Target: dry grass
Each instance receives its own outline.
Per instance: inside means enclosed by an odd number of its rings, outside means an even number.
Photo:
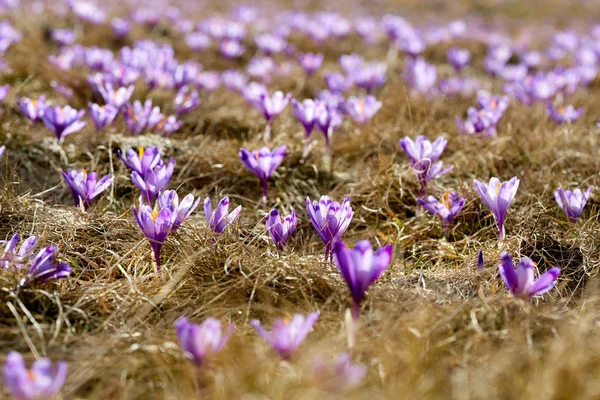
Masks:
[[[186,117],[182,131],[167,139],[155,136],[128,137],[121,120],[109,133],[96,134],[91,127],[67,138],[63,151],[55,147],[46,128],[29,124],[15,107],[15,95],[36,96],[44,92],[55,102],[63,102],[49,87],[54,78],[75,88],[74,106],[84,107],[91,98],[83,74],[59,72],[40,59],[56,49],[44,40],[43,27],[51,22],[18,20],[17,27],[27,26],[26,37],[6,55],[14,71],[3,79],[14,85],[0,120],[0,141],[8,147],[0,199],[0,238],[9,238],[14,232],[39,235],[43,244],[54,244],[75,272],[71,279],[13,295],[10,290],[20,278],[12,272],[0,271],[0,337],[3,356],[10,350],[69,361],[70,373],[62,394],[67,398],[164,399],[213,398],[218,399],[339,398],[339,394],[320,390],[310,367],[316,354],[328,357],[347,349],[342,318],[349,303],[348,290],[333,266],[322,263],[323,246],[314,233],[304,207],[305,198],[326,194],[338,200],[350,194],[355,215],[344,240],[349,243],[364,239],[396,246],[392,267],[370,291],[363,308],[358,345],[351,350],[354,360],[369,366],[364,384],[348,395],[352,398],[515,399],[596,399],[600,397],[600,307],[597,275],[600,259],[597,194],[591,199],[579,224],[569,224],[555,204],[552,193],[558,185],[599,187],[598,132],[593,126],[600,103],[597,81],[571,101],[586,108],[583,118],[571,126],[558,126],[548,120],[541,105],[526,109],[513,101],[501,123],[498,138],[478,139],[457,136],[453,117],[464,112],[474,99],[421,99],[408,97],[401,78],[402,60],[390,65],[387,85],[376,94],[385,106],[369,124],[359,128],[348,120],[334,138],[334,174],[321,167],[325,148],[321,137],[307,160],[301,160],[303,134],[289,107],[275,122],[273,145],[287,144],[289,154],[270,182],[270,208],[297,209],[300,226],[287,251],[278,254],[267,236],[258,182],[243,167],[237,156],[240,147],[258,148],[264,124],[257,113],[224,89],[203,97],[203,105]],[[177,160],[171,188],[215,199],[225,195],[244,208],[238,226],[213,243],[200,208],[164,247],[165,267],[159,276],[153,269],[149,246],[134,221],[132,209],[136,193],[115,149],[157,144]],[[456,169],[433,184],[436,194],[458,189],[468,200],[449,241],[442,239],[442,226],[417,206],[418,185],[406,157],[398,151],[398,139],[419,134],[450,139],[442,159]],[[236,333],[207,369],[198,372],[186,361],[177,345],[172,323],[181,314],[196,322],[208,317],[236,323]],[[564,269],[557,289],[530,304],[509,298],[496,272],[497,257],[504,248],[514,256],[531,256],[542,272],[554,264]],[[267,322],[294,313],[322,312],[315,328],[292,362],[280,362],[246,322],[255,317]],[[491,5],[475,1],[472,9],[494,21],[507,21],[508,29],[521,23],[565,23],[565,12],[591,16],[587,2],[571,8],[570,2],[555,0],[553,6],[523,10],[516,1]],[[508,178],[517,175],[522,181],[507,222],[508,239],[498,244],[493,218],[475,194],[471,179]],[[113,196],[105,196],[86,214],[72,207],[70,194],[59,173],[61,168],[83,168],[116,175]],[[327,69],[332,69],[338,55],[355,50],[374,59],[386,57],[384,47],[367,47],[354,39],[325,46]],[[196,58],[208,69],[229,67],[215,57],[192,55],[175,36],[141,31],[135,34],[175,43],[178,59]],[[321,76],[306,81],[297,71],[292,78],[272,83],[301,98],[315,93],[323,85]],[[150,93],[138,86],[133,98],[150,98],[171,111],[168,93]],[[117,47],[104,40],[106,29],[89,30],[83,43]],[[475,270],[477,250],[483,249],[487,268],[479,275]],[[466,13],[465,1],[453,8],[442,7],[448,18]],[[440,47],[428,55],[441,63],[445,49]],[[474,46],[476,66],[481,64],[482,48]],[[417,14],[417,3],[406,1],[407,12]],[[303,50],[317,49],[310,43],[297,42]],[[499,89],[488,77],[484,85]]]

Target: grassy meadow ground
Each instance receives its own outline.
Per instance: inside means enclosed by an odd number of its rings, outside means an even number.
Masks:
[[[349,194],[355,215],[343,241],[349,244],[368,238],[377,246],[394,243],[394,259],[388,272],[371,288],[363,307],[357,345],[348,352],[369,370],[363,384],[344,396],[349,398],[464,399],[600,399],[600,291],[599,151],[600,81],[577,93],[570,102],[585,109],[583,117],[572,125],[557,125],[547,117],[542,104],[527,108],[512,100],[494,138],[463,137],[457,133],[453,120],[474,103],[474,97],[427,99],[409,95],[402,80],[403,56],[389,60],[388,82],[374,94],[384,105],[375,118],[362,127],[347,119],[333,140],[333,174],[323,167],[324,142],[319,132],[310,155],[302,161],[304,134],[290,106],[275,121],[271,146],[286,144],[289,153],[270,181],[269,207],[263,206],[258,180],[245,169],[238,157],[240,147],[255,149],[262,145],[263,118],[240,97],[222,88],[202,95],[203,105],[184,117],[184,127],[168,138],[153,135],[129,136],[121,118],[106,132],[97,134],[91,125],[67,138],[61,150],[46,127],[30,124],[15,106],[15,97],[47,95],[54,103],[65,104],[48,83],[55,79],[74,88],[73,108],[84,108],[91,99],[83,71],[61,72],[45,60],[58,49],[43,34],[50,27],[66,26],[65,21],[29,16],[13,20],[25,37],[6,53],[12,69],[0,82],[13,85],[0,116],[0,142],[8,148],[3,160],[0,200],[0,238],[31,234],[59,247],[60,259],[75,269],[71,278],[12,294],[21,275],[0,270],[0,362],[9,350],[18,350],[32,360],[38,355],[69,362],[69,375],[61,394],[67,399],[292,399],[339,398],[342,394],[320,388],[312,371],[313,358],[347,351],[343,314],[351,302],[346,285],[333,265],[323,263],[323,245],[308,219],[304,199],[328,195],[339,202]],[[238,224],[214,241],[200,207],[163,248],[164,267],[160,275],[155,272],[148,243],[132,216],[137,192],[115,150],[155,144],[177,161],[170,189],[214,199],[228,195],[232,204],[244,206]],[[447,241],[440,222],[417,205],[418,183],[407,157],[399,150],[398,139],[422,134],[433,139],[443,134],[449,142],[442,159],[455,169],[431,184],[436,196],[455,189],[468,199]],[[594,18],[594,4],[551,1],[543,8],[520,10],[517,2],[459,4],[441,7],[450,18],[472,11],[499,24],[505,18],[507,31],[548,23],[563,26]],[[238,327],[225,348],[200,372],[182,356],[172,324],[182,314],[197,323],[210,316]],[[510,298],[497,272],[499,253],[532,257],[541,272],[555,265],[563,269],[556,289],[530,303]],[[274,319],[317,310],[322,313],[314,329],[291,362],[282,362],[248,324],[256,317],[270,327]],[[324,45],[325,65],[315,77],[306,79],[300,70],[272,82],[268,87],[292,92],[297,99],[312,97],[323,85],[322,71],[336,68],[337,57],[354,51],[370,59],[386,59],[386,46],[369,46],[353,37]],[[505,180],[517,175],[522,183],[508,215],[506,241],[498,242],[495,221],[474,190],[472,179],[488,180],[493,175]],[[73,206],[70,192],[59,171],[69,168],[115,174],[115,184],[85,214]],[[136,27],[131,38],[147,37],[174,45],[178,60],[194,59],[210,71],[243,66],[250,56],[228,63],[216,51],[192,54],[177,34],[164,28],[150,32]],[[298,230],[284,252],[277,252],[267,234],[264,213],[274,207],[298,212]],[[558,187],[588,187],[595,190],[578,224],[570,223],[556,204],[552,192]],[[119,49],[107,27],[85,26],[80,43]],[[481,79],[493,93],[499,93],[501,84],[482,74],[483,46],[464,42],[474,53],[474,67],[466,72]],[[133,99],[150,98],[171,113],[171,95],[138,86]],[[426,55],[443,77],[451,72],[444,58],[447,45],[431,48]],[[475,267],[478,250],[485,252],[485,271],[478,273]],[[410,20],[418,23],[418,5],[406,2]],[[305,51],[319,49],[311,42],[299,39],[295,43]],[[402,12],[402,6],[380,5],[384,11]],[[437,3],[425,6],[428,19]]]

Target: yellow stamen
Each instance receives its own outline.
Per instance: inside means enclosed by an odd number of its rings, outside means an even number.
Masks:
[[[496,195],[498,195],[501,187],[501,184],[500,183],[498,184],[497,185]]]
[[[143,158],[145,150],[141,145],[139,148],[138,146],[138,150],[140,161]]]
[[[151,215],[152,220],[155,221],[156,221],[157,215],[158,217],[159,212],[158,210],[154,210]]]
[[[444,194],[443,203],[446,207],[446,208],[450,209],[451,208],[450,201],[450,194],[451,193],[447,192]]]

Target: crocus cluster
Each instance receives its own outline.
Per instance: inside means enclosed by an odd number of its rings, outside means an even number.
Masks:
[[[478,95],[478,102],[477,107],[470,107],[467,112],[467,118],[464,120],[457,116],[455,123],[460,134],[470,135],[493,136],[497,134],[497,125],[499,122],[508,106],[508,98],[505,96],[494,96],[484,91],[480,91]]]

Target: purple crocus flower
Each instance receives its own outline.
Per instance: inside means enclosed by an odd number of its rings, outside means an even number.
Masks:
[[[61,279],[67,277],[72,273],[72,269],[65,263],[54,263],[55,253],[57,252],[57,248],[53,246],[51,246],[41,249],[33,259],[27,275],[26,277],[22,279],[18,286],[20,287],[24,287],[30,284],[41,284],[53,280]]]
[[[160,253],[162,247],[168,235],[172,228],[178,213],[174,206],[170,204],[165,207],[153,210],[149,205],[141,205],[139,209],[134,206],[134,214],[137,222],[144,235],[149,239],[158,272],[161,266]]]
[[[266,146],[256,151],[251,152],[243,148],[240,149],[239,156],[246,168],[256,175],[260,180],[263,190],[264,201],[266,202],[268,189],[267,181],[273,173],[282,163],[286,153],[286,145],[275,148],[271,151]]]
[[[364,378],[367,372],[367,368],[361,364],[353,364],[351,356],[347,353],[339,353],[335,358],[334,363],[328,363],[319,357],[314,358],[313,370],[315,377],[319,382],[325,388],[331,391],[340,392],[344,392],[352,389],[358,386]]]
[[[435,162],[441,155],[447,144],[447,140],[442,137],[437,138],[432,144],[425,136],[419,136],[414,142],[408,136],[400,140],[400,146],[410,159],[414,169],[417,174],[421,188],[421,195],[424,196],[426,191],[427,182],[432,180],[452,170],[453,166],[443,169],[443,161]]]
[[[34,362],[31,369],[27,368],[24,360],[21,354],[15,351],[10,351],[7,356],[3,372],[4,378],[4,382],[10,393],[15,400],[49,400],[55,398],[66,380],[68,369],[68,364],[64,361],[60,361],[53,367],[50,359],[46,358],[39,359]]]
[[[109,104],[103,106],[93,103],[89,103],[89,112],[92,119],[96,127],[97,131],[101,131],[107,126],[111,124],[116,118],[118,114],[119,109]]]
[[[211,43],[211,38],[207,35],[203,33],[199,32],[191,32],[185,36],[185,41],[189,48],[194,51],[203,51],[210,47]]]
[[[298,57],[298,61],[308,77],[312,76],[322,65],[324,58],[322,54],[309,53],[302,54]]]
[[[229,199],[227,196],[221,199],[213,213],[212,204],[210,198],[207,197],[204,201],[204,212],[210,228],[212,231],[219,234],[223,232],[227,226],[231,225],[237,218],[241,212],[242,207],[239,206],[228,214],[229,206]]]
[[[519,186],[520,181],[517,177],[513,177],[510,181],[501,182],[498,178],[494,177],[490,179],[489,184],[486,184],[474,179],[473,182],[476,189],[481,198],[491,210],[497,222],[499,231],[499,239],[504,239],[505,233],[504,222],[506,218],[507,211],[515,196]]]
[[[367,239],[356,243],[355,247],[350,249],[341,241],[336,242],[333,247],[334,259],[338,270],[346,282],[350,290],[352,296],[353,302],[352,314],[354,319],[358,319],[360,311],[360,305],[369,286],[376,281],[385,270],[389,267],[392,258],[393,246],[389,245],[380,248],[374,252],[371,244]]]
[[[92,200],[109,187],[115,179],[108,174],[99,180],[95,172],[88,174],[85,169],[83,170],[71,170],[63,171],[62,175],[72,191],[76,207],[79,206],[86,210],[88,209],[91,204]]]
[[[189,194],[182,199],[180,204],[176,190],[165,190],[158,198],[159,207],[164,208],[170,205],[174,207],[177,213],[176,217],[173,223],[172,230],[176,231],[181,225],[192,213],[198,205],[201,199],[199,197],[195,202],[193,194]]]
[[[31,99],[26,97],[22,97],[17,99],[17,104],[21,111],[25,116],[25,117],[34,122],[41,121],[45,110],[49,107],[49,103],[46,100],[45,96],[41,95],[38,100]]]
[[[74,43],[77,37],[74,31],[70,29],[53,29],[50,34],[51,37],[54,42],[61,46],[65,46],[70,45]]]
[[[283,250],[283,248],[295,231],[297,223],[297,218],[296,213],[293,209],[290,215],[282,217],[277,209],[272,209],[266,219],[266,223],[267,229],[278,250]]]
[[[201,101],[198,94],[197,90],[190,91],[188,87],[184,85],[177,93],[175,98],[176,114],[178,117],[196,108],[200,105]]]
[[[285,94],[281,91],[277,91],[270,95],[267,93],[262,93],[258,99],[259,100],[252,103],[263,115],[268,123],[275,117],[279,115],[285,108],[288,104],[293,94],[289,93]]]
[[[133,93],[134,89],[133,85],[126,87],[120,87],[115,90],[111,83],[105,83],[99,86],[98,89],[106,104],[110,104],[119,109],[123,107],[130,99]]]
[[[269,343],[282,359],[286,360],[290,359],[297,350],[312,329],[319,316],[319,312],[314,312],[306,316],[299,314],[294,315],[291,320],[280,319],[275,321],[272,332],[266,331],[258,320],[251,320],[250,324],[259,334],[265,341]]]
[[[149,171],[153,170],[161,160],[160,151],[156,145],[150,148],[139,147],[137,153],[132,149],[127,150],[124,157],[119,149],[118,152],[118,156],[132,172],[137,172],[141,177],[146,177]]]
[[[477,262],[477,269],[478,271],[482,271],[484,268],[484,258],[483,251],[480,249],[478,253]]]
[[[257,47],[261,50],[267,55],[271,55],[280,53],[286,48],[287,44],[286,40],[279,36],[272,34],[268,33],[264,33],[254,37],[254,41]]]
[[[68,105],[62,107],[61,106],[47,107],[41,117],[44,124],[48,129],[52,130],[56,137],[59,144],[63,142],[65,137],[80,130],[87,125],[87,122],[79,120],[85,115],[85,110],[79,110],[74,109]]]
[[[336,93],[342,93],[349,89],[352,86],[353,82],[348,78],[342,74],[338,72],[329,72],[324,74],[325,81],[328,88],[331,92]]]
[[[590,196],[592,188],[590,186],[584,193],[578,187],[572,191],[570,190],[564,190],[560,188],[554,192],[555,199],[560,208],[564,211],[567,216],[572,222],[576,222],[579,218]]]
[[[345,110],[350,116],[353,120],[360,124],[364,124],[374,116],[378,112],[382,105],[382,103],[373,96],[369,95],[365,97],[359,98],[352,96],[348,98],[345,104]]]
[[[583,108],[576,109],[571,105],[562,106],[556,107],[552,103],[548,103],[546,109],[547,113],[555,122],[559,124],[570,123],[575,122],[583,113]]]
[[[183,315],[175,321],[174,325],[179,343],[187,358],[191,360],[196,366],[200,367],[204,365],[209,357],[221,351],[236,327],[231,323],[225,332],[222,331],[221,323],[217,320],[212,318],[205,319],[201,325],[190,323]]]
[[[221,79],[224,86],[228,89],[235,92],[242,93],[244,89],[248,83],[248,77],[243,72],[236,70],[231,69],[221,72]]]
[[[513,296],[526,300],[528,300],[532,297],[541,295],[547,292],[553,288],[558,277],[561,271],[559,267],[554,267],[544,273],[535,281],[534,276],[535,264],[529,257],[522,257],[516,270],[511,257],[506,251],[501,254],[501,263],[499,266],[499,271],[502,278],[507,287]]]
[[[152,100],[146,100],[143,104],[139,101],[136,101],[132,104],[127,104],[125,107],[124,117],[126,124],[133,135],[138,135],[144,132],[150,127],[155,126],[162,117],[159,106],[153,106]]]
[[[142,191],[141,198],[146,204],[150,205],[158,195],[162,191],[168,186],[173,174],[175,161],[172,157],[166,165],[161,159],[154,168],[146,170],[146,174],[142,175],[136,171],[131,172],[131,181]]]
[[[23,241],[18,251],[15,254],[16,247],[19,240],[19,235],[15,234],[6,244],[3,254],[0,257],[0,268],[6,269],[13,265],[18,269],[22,269],[26,260],[30,258],[33,253],[34,249],[37,244],[37,237],[32,236]]]
[[[438,201],[435,197],[429,195],[426,199],[418,198],[417,200],[419,204],[427,210],[430,214],[439,216],[438,217],[442,220],[446,234],[448,237],[450,226],[454,219],[464,206],[466,199],[457,192],[451,192],[444,195],[442,201]]]
[[[316,122],[317,112],[317,107],[315,101],[311,99],[304,99],[301,103],[292,98],[292,104],[294,111],[295,115],[298,120],[303,126],[305,130],[306,136],[306,144],[305,149],[307,149],[312,131],[314,127]]]
[[[325,260],[332,256],[332,250],[335,243],[340,240],[343,234],[347,229],[353,217],[353,211],[350,204],[350,196],[346,197],[341,205],[337,202],[332,201],[328,196],[321,196],[320,200],[311,202],[308,196],[306,200],[306,205],[309,216],[314,228],[321,237],[325,245]]]
[[[238,41],[229,39],[225,39],[219,42],[219,49],[222,55],[227,58],[231,59],[240,57],[245,51],[245,47]]]
[[[131,26],[130,22],[124,19],[120,18],[114,18],[111,22],[111,28],[113,33],[117,38],[122,39],[126,37],[129,33],[131,29]]]
[[[9,90],[10,90],[10,86],[9,84],[5,84],[5,85],[0,86],[0,102],[4,100],[8,94]]]
[[[457,72],[460,72],[464,67],[468,65],[471,59],[471,53],[466,49],[456,48],[452,48],[448,50],[447,55],[448,60]]]
[[[437,76],[436,67],[426,62],[422,57],[412,59],[410,58],[406,59],[405,66],[404,78],[411,90],[422,95],[430,95],[435,87]]]
[[[221,78],[219,73],[214,71],[204,71],[199,73],[196,81],[196,85],[200,88],[211,92],[215,91],[221,84]]]

